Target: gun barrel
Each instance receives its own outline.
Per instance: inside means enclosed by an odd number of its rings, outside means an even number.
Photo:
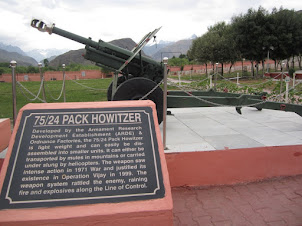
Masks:
[[[83,44],[86,45],[88,45],[95,48],[98,48],[99,44],[99,43],[94,41],[72,33],[61,29],[56,27],[53,27],[52,32],[63,37],[70,39]]]
[[[55,24],[49,25],[51,26],[46,25],[46,23],[42,21],[37,19],[33,19],[31,22],[31,26],[37,29],[42,32],[47,32],[50,34],[54,33],[61,36],[75,41],[81,43],[85,45],[89,45],[95,48],[97,48],[99,44],[96,42],[90,39],[88,39],[70,32],[64,30],[59,28],[55,27]]]
[[[92,38],[86,38],[56,27],[55,28],[55,24],[48,25],[44,22],[38,19],[34,19],[30,22],[32,27],[37,29],[42,32],[46,32],[50,34],[54,33],[58,35],[75,41],[86,45],[86,53],[84,57],[89,60],[96,62],[94,63],[102,64],[111,68],[118,70],[129,58],[133,56],[134,52],[119,47],[101,40],[100,39],[98,43],[90,39]],[[158,62],[148,57],[135,55],[133,62],[134,68],[129,65],[128,72],[126,73],[135,74],[139,74],[137,66],[141,68],[143,66],[138,66],[144,64],[144,68],[148,65],[154,65],[151,67],[162,70],[162,65]]]

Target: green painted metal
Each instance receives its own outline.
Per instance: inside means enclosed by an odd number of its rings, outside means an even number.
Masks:
[[[284,103],[280,102],[276,102],[266,101],[265,102],[261,102],[262,103],[256,106],[259,108],[275,110],[279,110],[289,112],[294,112],[299,115],[302,116],[302,105],[292,104]],[[245,105],[249,105],[249,104],[253,105],[257,103],[259,103],[259,100],[252,99],[248,99],[245,103]]]
[[[168,102],[167,107],[170,108],[176,108],[197,107],[206,107],[225,106],[241,106],[240,101],[241,103],[242,98],[234,97],[223,97],[203,96],[175,96],[169,95],[167,96]]]
[[[176,108],[199,107],[207,107],[228,106],[232,106],[236,107],[237,112],[241,114],[241,107],[254,107],[260,110],[264,109],[279,110],[298,113],[298,115],[302,116],[302,105],[290,104],[280,102],[276,102],[266,101],[265,100],[263,95],[258,95],[234,94],[217,92],[213,91],[205,92],[191,92],[187,93],[182,91],[169,91],[167,108]]]
[[[190,92],[180,91],[169,91],[168,96],[168,108],[192,107],[208,107],[225,105],[226,106],[238,106],[245,105],[249,99],[256,100],[261,103],[263,95],[258,95],[238,94],[221,92],[217,92],[213,90],[209,91],[194,91]]]
[[[221,92],[217,92],[212,89],[208,91],[189,91],[189,92],[174,90],[168,91],[168,95],[177,96],[202,96],[219,97],[239,97],[243,95],[241,94],[233,93]],[[262,93],[257,95],[243,94],[249,96],[252,98],[260,99],[268,93],[263,92],[265,93]]]
[[[90,39],[92,38],[86,38],[59,28],[54,25],[48,26],[41,20],[33,19],[31,23],[31,26],[43,32],[53,33],[86,45],[86,52],[84,56],[85,59],[95,62],[99,66],[105,67],[110,70],[117,70],[117,72],[120,68],[124,68],[118,73],[124,74],[127,78],[138,77],[144,77],[158,83],[163,79],[163,66],[162,64],[147,57],[137,54],[143,46],[139,46],[130,51],[100,40],[97,42]],[[156,29],[154,33],[155,33],[160,29]],[[149,35],[154,34],[150,32]],[[126,63],[125,67],[122,66]]]

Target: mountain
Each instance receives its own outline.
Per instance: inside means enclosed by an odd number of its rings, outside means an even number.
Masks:
[[[151,45],[146,45],[143,49],[143,50],[148,56],[152,56],[153,55],[161,49],[165,47],[174,43],[176,42],[165,41],[161,41],[158,43],[154,43],[156,44],[152,43]]]
[[[27,55],[35,59],[39,62],[45,59],[47,59],[51,57],[60,55],[69,51],[70,50],[64,49],[57,49],[54,48],[50,49],[36,49],[26,52]]]
[[[74,63],[88,65],[93,65],[94,63],[85,59],[82,55],[85,54],[85,49],[80,49],[78,50],[73,50],[56,57],[54,60],[50,61],[49,65],[53,67],[57,67],[63,64],[67,65],[71,63]],[[128,38],[124,38],[122,39],[114,40],[110,42],[109,43],[113,44],[122,48],[126,49],[130,51],[136,46],[136,44],[132,39]],[[145,55],[144,52],[143,55]]]
[[[81,55],[85,54],[85,49],[81,49],[77,50],[72,50],[65,53],[56,57],[51,61],[49,62],[49,66],[57,68],[56,67],[63,65],[62,64],[68,65],[72,63],[78,64],[89,65],[93,65],[93,63],[90,63],[92,62],[87,60]]]
[[[57,56],[52,56],[48,58],[46,58],[49,62],[55,59]],[[39,61],[42,63],[43,63],[43,60]]]
[[[24,56],[28,56],[27,55],[23,50],[18,47],[10,45],[6,45],[0,42],[0,49],[4,50],[8,52],[13,52],[18,53]]]
[[[165,46],[165,47],[160,49],[155,53],[151,56],[154,60],[161,61],[162,59],[162,57],[166,57],[171,58],[174,56],[177,57],[181,54],[187,54],[187,52],[190,48],[192,44],[193,40],[194,39],[188,39],[186,40],[181,40],[169,45]]]
[[[165,57],[172,58],[173,56],[177,57],[181,54],[187,54],[187,52],[190,48],[192,44],[192,41],[198,37],[194,33],[192,36],[186,39],[174,42],[168,41],[161,41],[157,44],[146,45],[143,49],[146,53],[148,55],[153,59],[157,61],[161,61],[162,59],[161,58]]]
[[[31,66],[29,65],[37,66],[38,64],[38,62],[34,59],[30,57],[19,54],[21,53],[13,52],[9,52],[5,50],[1,49],[0,50],[0,62],[9,62],[13,60],[15,60],[19,66]]]
[[[130,38],[121,38],[123,39],[119,39],[111,41],[109,43],[117,46],[121,48],[126,49],[130,51],[136,46],[136,43]]]
[[[198,38],[196,34],[193,34],[189,39],[195,40],[194,39]]]
[[[44,60],[45,59],[53,58],[55,56],[60,55],[68,51],[67,49],[54,49],[56,48],[48,49],[36,49],[26,52],[25,52],[20,48],[16,46],[8,45],[4,44],[0,42],[0,49],[12,53],[17,53],[24,56],[33,58],[36,62],[40,62]],[[5,56],[0,56],[1,59],[6,59]],[[27,66],[28,62],[26,60],[25,61]],[[34,66],[38,66],[35,64],[31,65]]]

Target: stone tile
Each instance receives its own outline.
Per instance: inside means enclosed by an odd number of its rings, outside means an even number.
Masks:
[[[276,110],[265,109],[266,112],[271,115],[276,117],[283,118],[298,118],[301,117],[297,114],[293,112],[288,112],[284,111]]]
[[[200,112],[204,114],[217,114],[225,112],[227,109],[231,109],[228,107],[200,107],[198,108],[192,108],[192,111],[196,112]]]
[[[302,117],[297,114],[293,115],[289,116],[291,117],[287,116],[286,118],[287,120],[293,122],[297,123],[302,124]]]
[[[281,218],[286,222],[286,225],[302,225],[302,221],[301,221],[302,219],[300,219],[297,217],[291,212],[282,212],[284,213],[280,213]]]
[[[175,225],[228,225],[261,225],[265,226],[270,225],[302,225],[302,209],[300,204],[302,197],[298,198],[294,198],[293,193],[299,196],[295,191],[301,191],[296,187],[302,183],[302,176],[291,177],[243,185],[223,186],[206,188],[186,189],[172,189],[173,198],[177,199],[174,203],[174,218]],[[287,198],[286,195],[289,195],[291,199]],[[270,191],[278,191],[272,193]],[[287,187],[283,186],[285,183]],[[278,193],[277,195],[273,193]]]
[[[208,136],[204,137],[204,140],[214,147],[214,148],[218,150],[231,149],[247,148],[256,147],[261,147],[264,145],[244,135],[239,134],[235,134],[233,135],[228,135],[212,136]]]
[[[173,214],[173,225],[176,226],[181,226],[180,222],[176,214]]]
[[[173,115],[168,115],[166,116],[167,122],[167,123],[178,122],[179,120]]]
[[[280,118],[275,116],[269,115],[271,114],[266,114],[265,111],[261,110],[263,111],[257,111],[257,113],[255,114],[246,114],[242,113],[242,116],[246,119],[253,121],[260,124],[270,122],[279,122],[280,120]]]
[[[166,144],[175,145],[185,144],[200,143],[205,143],[206,141],[193,131],[188,129],[183,129],[183,134],[181,135],[179,135],[177,131],[169,131],[169,129],[166,133]]]
[[[173,122],[168,124],[167,123],[166,138],[166,143],[169,144],[173,145],[184,144],[199,143],[203,143],[205,142],[199,135],[189,128],[180,122]]]
[[[267,225],[270,226],[288,226],[288,225],[285,221],[281,220],[281,221],[268,222]]]
[[[172,122],[167,122],[167,133],[168,131],[172,131],[176,129],[177,129],[177,133],[178,132],[182,131],[182,129],[186,129],[187,128],[188,130],[188,127],[181,122],[182,121],[177,120]],[[163,129],[162,126],[163,128],[163,123],[162,125],[161,123],[160,128]]]
[[[233,107],[205,107],[203,108],[184,108],[170,109],[174,115],[167,116],[167,146],[171,148],[168,150],[172,152],[183,151],[199,151],[223,149],[227,148],[231,149],[272,146],[297,145],[302,145],[302,118],[295,113],[263,109],[261,112],[256,109],[248,107],[242,108],[242,115],[238,114]]]
[[[218,122],[223,123],[223,124],[228,122],[230,121],[234,121],[242,119],[242,116],[239,114],[234,114],[226,112],[222,112],[224,113],[216,114],[214,114],[206,115],[210,118]]]
[[[177,215],[177,216],[180,222],[180,225],[187,226],[197,226],[199,225],[197,221],[194,220],[191,213],[180,213],[178,214]]]
[[[289,199],[293,199],[302,197],[302,187],[299,194],[299,190],[298,192],[292,188],[290,187],[291,188],[286,188],[278,189]]]
[[[201,216],[203,217],[198,217],[194,218],[194,222],[195,221],[201,226],[212,226],[214,225],[211,220],[211,217],[209,216]]]
[[[231,220],[229,216],[227,214],[224,208],[220,207],[220,208],[211,209],[207,209],[206,211],[211,217],[212,218],[212,222],[225,221]]]
[[[198,129],[208,127],[223,126],[223,124],[216,121],[210,118],[206,117],[203,118],[195,119],[188,118],[184,119],[179,119],[183,124],[190,128],[194,129]]]
[[[279,214],[270,208],[266,208],[262,209],[256,210],[263,218],[266,222],[283,221],[283,220]]]
[[[175,115],[178,114],[186,113],[190,113],[194,112],[194,108],[170,108],[167,110],[171,111],[171,113]]]
[[[262,126],[264,127],[260,127],[246,128],[247,129],[241,128],[236,128],[235,130],[240,133],[253,139],[258,142],[263,144],[265,146],[280,146],[287,145],[302,144],[302,140],[295,137],[293,137],[283,132],[282,132],[268,127]]]
[[[231,220],[226,220],[228,221],[223,221],[215,222],[214,225],[217,226],[232,226],[233,224]]]
[[[196,132],[199,136],[203,137],[212,136],[229,135],[235,134],[239,134],[238,132],[234,130],[223,125],[218,125],[216,126],[205,126],[198,128],[192,128],[194,132]]]
[[[289,132],[298,131],[302,132],[302,124],[298,124],[294,122],[286,121],[280,121],[278,122],[272,122],[262,123],[265,125],[276,130],[285,132]]]
[[[178,119],[179,120],[194,119],[201,119],[205,117],[208,117],[206,116],[200,112],[196,112],[192,111],[194,112],[178,113],[174,114],[174,117]]]
[[[179,144],[171,145],[167,144],[167,148],[164,153],[184,152],[188,152],[205,151],[211,151],[216,150],[215,147],[214,147],[207,142],[206,141],[204,142],[197,143],[185,144]]]
[[[295,137],[301,139],[302,137],[302,130],[298,131],[294,131],[286,132],[285,133],[292,137]]]
[[[224,123],[224,125],[228,127],[233,129],[240,128],[246,128],[244,129],[251,127],[259,127],[263,126],[262,124],[252,121],[249,120],[244,118],[241,118],[237,120],[231,120]]]

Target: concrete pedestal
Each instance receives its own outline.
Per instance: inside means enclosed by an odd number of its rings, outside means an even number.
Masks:
[[[163,179],[163,183],[165,188],[165,196],[162,198],[138,201],[131,201],[116,203],[107,203],[91,204],[41,208],[13,209],[0,210],[0,225],[54,225],[58,224],[75,225],[173,225],[173,216],[172,212],[173,206],[169,179],[163,147],[160,134],[160,130],[158,125],[155,104],[151,101],[124,101],[122,102],[104,102],[82,103],[42,104],[29,104],[22,108],[19,113],[9,146],[7,155],[2,168],[0,178],[0,191],[1,191],[7,170],[14,143],[16,136],[17,130],[20,125],[21,116],[24,110],[35,109],[57,109],[100,108],[131,107],[151,107],[153,110],[153,116],[155,124],[155,129],[157,140]]]

